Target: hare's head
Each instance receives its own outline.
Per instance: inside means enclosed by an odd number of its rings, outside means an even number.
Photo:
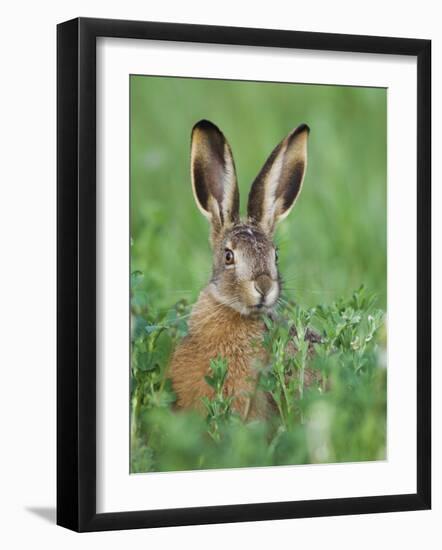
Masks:
[[[242,222],[239,215],[239,194],[234,163],[230,147],[221,131],[210,122],[203,120],[195,125],[192,132],[191,165],[192,183],[196,203],[203,214],[209,219],[211,226],[211,241],[213,252],[213,274],[208,288],[216,300],[227,305],[245,316],[269,310],[275,305],[280,293],[280,278],[277,263],[277,252],[272,240],[276,223],[287,216],[301,191],[307,160],[307,140],[310,129],[304,123],[292,131],[272,152],[252,185],[248,200],[247,219]]]

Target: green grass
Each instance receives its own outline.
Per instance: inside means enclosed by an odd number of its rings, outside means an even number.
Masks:
[[[131,225],[132,313],[135,320],[132,347],[132,415],[131,468],[133,472],[333,461],[382,459],[385,449],[386,372],[381,366],[386,343],[382,322],[371,337],[369,317],[378,320],[377,308],[386,310],[386,90],[380,89],[143,77],[131,77]],[[302,194],[290,216],[279,227],[275,238],[280,250],[280,268],[286,283],[284,298],[298,305],[283,312],[287,324],[307,322],[321,332],[329,346],[320,345],[312,365],[328,378],[328,389],[316,387],[301,393],[294,381],[287,398],[270,422],[241,423],[223,402],[207,404],[207,418],[171,412],[174,396],[165,372],[172,349],[187,330],[185,315],[210,276],[211,260],[207,223],[194,204],[189,175],[190,128],[201,118],[208,118],[220,127],[231,144],[236,164],[244,213],[248,188],[272,149],[292,128],[305,121],[310,127],[308,167]],[[278,368],[298,375],[303,369],[284,356],[277,364],[275,350],[269,349],[274,362],[266,367],[275,374]],[[286,338],[283,327],[269,327],[275,346]],[[285,392],[267,373],[262,382],[272,393]],[[344,340],[333,341],[333,331],[342,326]],[[362,303],[353,302],[352,289],[365,285],[357,295]],[[378,296],[376,306],[366,297],[373,292]],[[213,411],[225,410],[219,419]],[[362,351],[361,342],[370,337]]]
[[[140,308],[138,277],[132,290],[132,310],[135,320],[132,338],[131,445],[131,472],[204,469],[293,464],[376,460],[385,458],[386,432],[386,394],[385,339],[382,310],[376,309],[374,298],[362,287],[347,300],[307,309],[294,304],[285,305],[278,323],[267,319],[267,332],[263,341],[269,355],[268,362],[260,366],[259,387],[270,395],[274,404],[274,412],[268,420],[245,423],[231,410],[231,397],[226,397],[222,389],[228,373],[228,365],[222,357],[212,360],[206,381],[214,390],[214,398],[204,400],[206,417],[190,412],[174,412],[171,408],[175,398],[167,373],[168,360],[175,345],[187,332],[186,315],[189,309],[182,302],[166,314],[161,314],[151,308]],[[303,336],[309,327],[320,331],[322,342],[315,344],[313,357]],[[307,369],[317,374],[312,385],[305,384]],[[291,342],[299,352],[294,355],[288,352]]]

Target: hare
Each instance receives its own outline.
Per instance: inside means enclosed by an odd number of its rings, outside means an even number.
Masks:
[[[239,212],[239,195],[234,162],[229,144],[217,126],[206,120],[202,120],[193,127],[191,141],[191,176],[193,193],[197,206],[210,223],[210,240],[213,252],[213,272],[209,283],[202,291],[192,310],[189,323],[189,333],[177,347],[172,357],[169,372],[177,398],[177,408],[203,410],[202,396],[211,396],[213,391],[204,378],[208,373],[211,359],[220,356],[227,360],[228,370],[224,391],[233,398],[231,407],[245,419],[264,418],[268,415],[270,406],[267,396],[256,388],[257,377],[256,364],[266,357],[263,348],[259,345],[265,330],[262,314],[271,312],[279,297],[281,286],[276,248],[272,241],[275,225],[288,215],[301,191],[307,162],[307,146],[309,127],[303,124],[294,129],[272,152],[253,183],[249,194],[246,220],[241,222]]]

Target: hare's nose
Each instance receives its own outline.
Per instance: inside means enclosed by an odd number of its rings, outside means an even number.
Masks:
[[[256,279],[254,283],[255,288],[262,296],[266,296],[272,286],[272,281],[270,277],[266,275],[261,275],[256,278]]]

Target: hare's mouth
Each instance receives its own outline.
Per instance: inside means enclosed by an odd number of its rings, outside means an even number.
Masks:
[[[244,316],[249,316],[254,317],[269,313],[273,311],[274,305],[268,306],[263,304],[249,305],[238,304],[233,308]]]
[[[254,305],[250,307],[252,307],[253,310],[261,311],[259,310],[265,311],[273,307],[274,303],[270,304],[266,303],[266,299],[265,297],[261,297],[260,301]]]
[[[250,292],[252,295],[254,303],[252,307],[256,311],[262,310],[263,311],[268,311],[273,308],[277,301],[279,294],[279,285],[277,281],[273,281],[269,279],[267,284],[265,290],[257,285],[256,282],[254,282]]]
[[[255,316],[271,312],[273,309],[275,304],[268,305],[262,302],[254,304],[247,304],[238,300],[233,301],[226,305],[244,316]]]
[[[272,311],[276,305],[279,294],[279,287],[278,283],[274,284],[265,294],[257,292],[253,285],[253,282],[250,281],[244,285],[240,292],[231,294],[227,292],[220,291],[217,285],[212,283],[209,288],[212,296],[217,302],[232,309],[245,316],[251,315],[255,315]]]
[[[277,302],[273,302],[269,304],[262,302],[259,303],[253,306],[251,306],[252,311],[265,312],[271,311],[274,307],[276,303]]]
[[[248,306],[251,313],[266,313],[271,312],[274,308],[277,302],[278,296],[278,290],[276,289],[269,294],[260,296],[256,303]]]

